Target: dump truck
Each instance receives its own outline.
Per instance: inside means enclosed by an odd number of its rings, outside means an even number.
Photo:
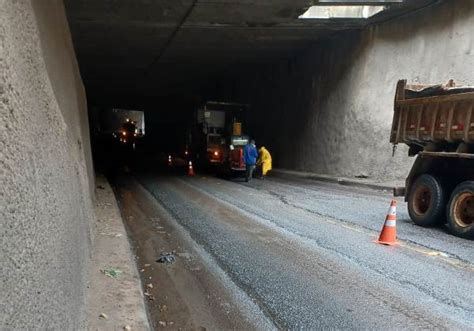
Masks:
[[[187,147],[185,151],[185,156],[194,161],[199,166],[229,174],[232,173],[245,171],[245,165],[243,161],[243,146],[248,143],[248,136],[242,133],[242,125],[248,106],[243,104],[229,102],[207,101],[202,107],[196,110],[194,118],[187,141]]]
[[[408,85],[406,80],[400,80],[396,88],[393,119],[390,140],[395,150],[398,143],[408,144],[408,155],[416,158],[403,187],[394,188],[394,196],[404,196],[408,206],[409,215],[415,224],[426,227],[434,226],[445,223],[452,235],[474,240],[474,86],[456,86],[452,80],[443,85],[430,85],[416,84]]]

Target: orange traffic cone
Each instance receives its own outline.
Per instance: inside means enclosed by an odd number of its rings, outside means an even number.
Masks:
[[[194,176],[195,174],[193,168],[192,161],[189,161],[188,172],[188,176]]]
[[[383,228],[380,234],[379,238],[376,243],[387,245],[397,245],[396,236],[396,205],[397,201],[392,199],[390,206]]]

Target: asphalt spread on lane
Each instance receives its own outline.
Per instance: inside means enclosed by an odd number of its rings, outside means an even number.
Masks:
[[[192,240],[186,230],[179,226],[169,214],[147,190],[129,176],[123,175],[115,181],[116,194],[136,257],[144,290],[150,321],[154,329],[170,328],[184,330],[275,330],[274,324],[248,296],[231,281],[225,272],[215,264],[214,260],[208,253]],[[175,252],[176,261],[171,264],[157,263],[157,257],[163,252]]]
[[[328,216],[322,216],[311,212],[312,205],[302,208],[306,200],[298,198],[299,205],[292,206],[281,199],[290,196],[286,190],[297,196],[309,194],[303,190],[314,190],[296,185],[292,191],[290,183],[257,183],[252,185],[276,185],[271,189],[264,187],[252,187],[212,178],[178,178],[153,176],[139,176],[140,181],[206,251],[210,253],[236,284],[245,290],[280,327],[287,328],[370,328],[386,326],[387,321],[395,328],[473,327],[473,272],[459,268],[455,268],[432,257],[424,256],[407,249],[395,249],[373,244],[367,233],[349,228],[336,219],[328,223]],[[347,199],[347,195],[336,192],[330,187],[327,194],[342,199]],[[383,201],[367,194],[366,198],[380,205]],[[311,205],[314,201],[310,194],[307,200]],[[280,190],[278,194],[270,193],[276,189]]]

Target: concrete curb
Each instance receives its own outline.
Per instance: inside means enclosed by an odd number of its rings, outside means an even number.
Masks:
[[[133,330],[151,330],[144,300],[143,288],[133,253],[118,205],[113,191],[105,177],[99,175],[95,178],[97,183],[95,208],[96,216],[93,225],[95,238],[92,247],[92,254],[89,266],[89,274],[87,294],[87,330],[124,330],[127,325]],[[106,275],[104,271],[112,268],[118,269],[120,273],[115,279]]]
[[[326,175],[304,172],[282,169],[273,169],[272,172],[273,176],[284,178],[284,177],[293,178],[298,178],[315,180],[319,181],[335,183],[340,185],[367,188],[377,190],[392,191],[395,186],[401,186],[394,183],[377,183],[373,182],[341,177]]]

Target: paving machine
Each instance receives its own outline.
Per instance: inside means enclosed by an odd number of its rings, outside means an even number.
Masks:
[[[224,102],[209,101],[204,104],[202,108],[197,109],[188,138],[187,148],[185,152],[189,159],[194,161],[196,165],[202,167],[219,172],[228,173],[232,173],[245,171],[245,165],[243,161],[243,148],[248,142],[249,137],[242,133],[242,126],[248,106],[243,104]]]

